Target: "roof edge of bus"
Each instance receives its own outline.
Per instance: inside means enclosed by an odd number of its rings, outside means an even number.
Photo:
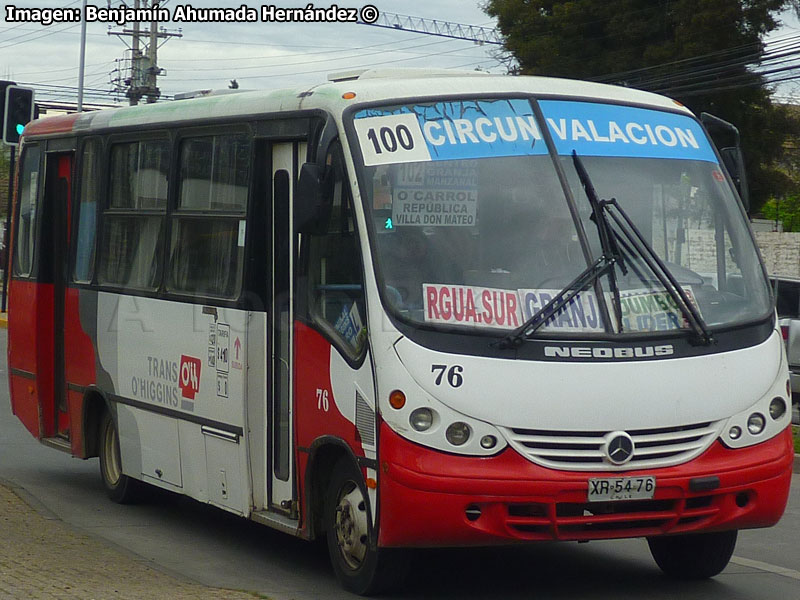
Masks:
[[[58,134],[83,134],[104,129],[144,125],[153,126],[171,123],[222,118],[306,109],[339,110],[346,106],[342,90],[357,94],[360,102],[388,101],[397,97],[399,88],[391,84],[392,80],[408,82],[401,90],[408,97],[441,95],[445,89],[451,94],[500,93],[524,93],[592,99],[606,99],[613,102],[634,103],[676,110],[691,114],[688,108],[665,96],[628,87],[564,78],[536,76],[517,76],[450,69],[427,69],[394,68],[384,69],[353,70],[329,75],[330,81],[311,86],[265,90],[199,90],[179,96],[192,102],[177,101],[101,110],[47,118],[33,122],[26,128],[25,135],[37,137]],[[435,79],[448,79],[445,88],[434,85]]]
[[[327,77],[329,82],[338,82],[351,81],[363,79],[411,79],[431,77],[454,77],[485,76],[490,74],[485,72],[442,68],[382,68],[378,69],[356,69],[345,71],[329,73]]]
[[[25,137],[46,135],[72,132],[76,121],[80,118],[83,113],[77,113],[62,115],[58,115],[35,120],[26,125],[23,134]]]
[[[210,96],[216,96],[239,93],[250,91],[257,91],[255,90],[231,89],[223,88],[221,89],[202,89],[176,93],[173,98],[176,100],[184,100]]]

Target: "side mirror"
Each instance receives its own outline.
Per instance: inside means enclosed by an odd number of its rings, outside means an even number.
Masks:
[[[740,144],[740,134],[737,127],[726,121],[709,113],[703,112],[700,116],[701,122],[708,128],[723,131],[728,134],[728,139],[733,136],[733,146],[720,148],[720,154],[723,162],[730,175],[739,194],[746,212],[750,212],[749,192],[745,167]]]
[[[299,178],[295,188],[294,199],[294,227],[296,233],[322,233],[327,225],[330,214],[330,207],[326,200],[326,168],[318,164],[312,163],[304,163],[301,168]]]
[[[743,203],[746,212],[750,212],[749,192],[743,155],[740,147],[728,147],[720,149],[720,154],[724,164],[730,175]]]

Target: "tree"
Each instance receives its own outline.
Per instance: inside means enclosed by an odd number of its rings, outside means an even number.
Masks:
[[[800,119],[772,102],[766,78],[750,69],[764,54],[763,36],[777,27],[776,14],[797,0],[488,0],[484,8],[488,14],[497,18],[499,28],[505,37],[507,57],[516,61],[520,73],[596,80],[663,93],[681,101],[696,113],[707,111],[735,124],[740,129],[750,182],[752,207],[756,212],[768,197],[785,195],[791,186],[791,180],[777,168],[787,136],[800,135]]]
[[[772,198],[765,202],[762,208],[762,214],[764,218],[781,222],[783,226],[783,231],[789,232],[800,231],[800,194],[795,193],[779,198]]]

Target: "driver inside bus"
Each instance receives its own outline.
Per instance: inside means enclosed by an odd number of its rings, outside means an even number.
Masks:
[[[585,269],[586,265],[573,222],[569,215],[543,214],[532,222],[517,222],[509,237],[510,241],[509,246],[512,250],[509,269],[518,285],[538,289],[560,289],[574,279]]]
[[[397,227],[394,232],[380,236],[377,240],[382,247],[380,252],[387,258],[384,262],[384,277],[392,302],[402,308],[409,309],[421,309],[423,305],[423,283],[439,283],[439,274],[435,254],[432,250],[427,236],[421,227]]]

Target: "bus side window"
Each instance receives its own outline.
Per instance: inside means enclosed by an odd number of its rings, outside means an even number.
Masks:
[[[33,267],[35,234],[38,212],[38,200],[41,151],[38,146],[25,147],[22,157],[19,175],[18,229],[15,244],[15,252],[13,272],[16,276],[27,277],[31,275]]]
[[[352,357],[360,355],[366,343],[366,317],[364,296],[362,263],[352,208],[352,199],[339,149],[329,157],[331,175],[328,180],[326,193],[331,203],[330,217],[325,231],[320,234],[306,234],[304,242],[305,263],[308,286],[308,310],[310,318],[339,342],[341,347]]]
[[[80,162],[81,166],[76,239],[76,251],[73,275],[73,280],[80,283],[89,283],[92,279],[94,270],[97,209],[101,183],[100,174],[101,144],[100,139],[88,139],[81,150]]]
[[[175,292],[227,298],[238,296],[242,280],[244,262],[246,214],[249,181],[251,144],[248,135],[235,134],[187,138],[181,142],[179,207],[172,217],[172,238],[170,244],[170,263],[167,290]]]
[[[157,289],[161,277],[160,268],[167,197],[169,164],[169,144],[167,140],[146,140],[112,145],[111,151],[111,194],[109,206],[103,216],[103,240],[98,269],[98,283],[136,289]]]

